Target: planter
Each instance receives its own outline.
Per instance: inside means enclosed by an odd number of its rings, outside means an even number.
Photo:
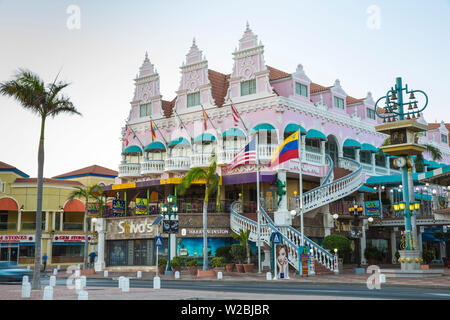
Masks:
[[[222,272],[222,274],[225,272],[226,268],[224,267],[215,267],[214,270],[216,275],[216,277],[218,272]]]
[[[187,268],[190,275],[193,276],[197,276],[198,268],[195,266],[188,266]]]
[[[254,264],[253,263],[251,264],[244,264],[243,266],[246,274],[247,273],[252,273],[254,268]]]
[[[158,269],[158,274],[160,275],[164,275],[166,267],[164,266],[159,266]]]
[[[230,263],[226,265],[226,271],[229,272],[233,272],[234,268],[235,263],[234,265],[234,263]]]
[[[429,265],[421,265],[420,268],[424,270],[429,270]]]
[[[242,264],[236,264],[237,273],[238,272],[242,273],[246,272],[244,270],[244,265]]]
[[[368,259],[369,265],[376,265],[376,259]]]
[[[181,266],[177,267],[173,267],[173,265],[171,268],[173,273],[174,272],[175,273],[177,271],[181,273]]]

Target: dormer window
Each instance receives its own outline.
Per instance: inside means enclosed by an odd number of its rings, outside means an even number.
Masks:
[[[251,80],[240,82],[241,88],[241,96],[249,95],[251,94],[255,94],[256,92],[256,79]]]
[[[196,92],[196,93],[187,94],[187,107],[191,107],[200,105],[200,92]]]
[[[295,91],[297,95],[301,95],[306,97],[308,96],[307,91],[307,86],[300,83],[296,82],[296,86]]]
[[[447,135],[443,134],[441,134],[441,142],[448,144],[446,143],[448,143],[448,139]]]
[[[374,110],[370,108],[366,108],[366,112],[367,118],[375,120],[375,112]]]
[[[140,117],[144,117],[152,115],[151,114],[151,103],[146,103],[148,104],[144,104],[140,105]]]
[[[344,109],[344,99],[340,98],[335,96],[334,99],[334,106],[337,108]]]

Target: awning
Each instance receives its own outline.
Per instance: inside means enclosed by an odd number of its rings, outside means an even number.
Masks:
[[[163,143],[156,141],[147,145],[144,150],[147,151],[165,151],[166,149]]]
[[[123,152],[123,154],[132,153],[137,153],[142,154],[142,150],[139,146],[133,145],[134,146],[130,146],[126,148]]]
[[[299,130],[300,127],[300,131],[301,135],[306,135],[307,133],[306,129],[301,126],[300,125],[291,123],[292,124],[288,124],[285,129],[284,132],[292,132],[292,133]]]
[[[171,147],[175,146],[176,145],[186,145],[190,146],[190,143],[184,138],[180,137],[180,138],[173,140],[170,142],[169,142],[168,146]]]
[[[432,182],[437,183],[443,185],[449,185],[450,177],[450,165],[446,165],[446,166],[430,171],[424,173],[420,173],[418,177],[419,180],[426,182]]]
[[[367,185],[365,185],[361,186],[358,190],[358,191],[363,192],[376,193],[376,190],[374,188],[366,186]]]
[[[222,134],[223,137],[228,136],[234,136],[245,137],[245,135],[243,131],[237,128],[231,128],[222,133]]]
[[[430,169],[431,168],[440,168],[441,166],[440,164],[434,161],[428,161]]]
[[[84,203],[79,200],[75,199],[71,200],[70,200],[65,204],[64,209],[65,212],[85,212],[85,207]]]
[[[263,124],[259,124],[254,127],[251,131],[254,132],[258,132],[260,130],[269,130],[267,131],[275,130],[275,127],[270,124],[266,123],[261,123]]]
[[[372,145],[367,143],[363,143],[361,149],[361,151],[363,151],[378,152],[379,150],[379,149]]]
[[[327,140],[326,136],[321,132],[315,129],[309,129],[306,138],[311,138],[309,139],[317,138],[323,140]]]
[[[343,147],[347,147],[360,148],[362,147],[360,143],[357,141],[353,139],[346,139],[343,145]]]
[[[401,173],[396,175],[389,175],[375,176],[369,177],[366,181],[365,185],[376,185],[393,186],[397,186],[401,184],[402,184],[402,177]],[[417,173],[412,173],[412,177],[413,179],[414,185],[418,185],[423,184],[418,181],[418,178],[419,174]]]
[[[414,193],[415,197],[415,200],[424,200],[431,201],[432,199],[432,195],[430,194],[426,194],[418,192],[416,192]]]
[[[426,241],[441,242],[442,240],[435,237],[433,233],[424,232],[423,234],[422,232],[422,241]]]
[[[17,204],[13,199],[9,198],[4,198],[0,199],[0,210],[9,211],[18,211],[18,209],[19,209]]]
[[[194,142],[203,141],[214,141],[216,140],[215,136],[210,133],[204,133],[194,138]]]

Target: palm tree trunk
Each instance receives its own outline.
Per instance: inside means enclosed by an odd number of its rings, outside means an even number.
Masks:
[[[85,209],[85,223],[84,221],[85,229],[85,236],[84,255],[84,270],[86,270],[88,266],[88,198],[86,198]]]
[[[43,182],[44,156],[44,139],[45,117],[42,117],[41,124],[41,132],[39,144],[38,155],[38,170],[37,193],[37,204],[36,215],[35,248],[34,270],[33,275],[33,283],[32,290],[40,290],[40,280],[41,258],[41,249],[42,227],[42,204]]]
[[[203,246],[204,250],[203,259],[203,270],[208,270],[208,256],[207,237],[207,216],[208,200],[206,195],[205,194],[205,199],[203,207]]]

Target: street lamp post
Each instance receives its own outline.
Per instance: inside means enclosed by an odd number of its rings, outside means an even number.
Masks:
[[[353,223],[355,228],[359,228],[359,219],[358,217],[361,213],[363,211],[363,207],[354,204],[354,206],[349,208],[349,212],[353,215],[354,218]],[[360,254],[359,233],[358,229],[355,229],[355,233],[356,232],[353,236],[355,240],[355,257],[357,265],[357,268],[361,268]]]
[[[178,212],[178,208],[174,202],[174,198],[171,194],[167,198],[167,205],[163,203],[161,209],[163,218],[169,220],[169,221],[176,220],[178,219],[177,212]],[[172,243],[175,243],[175,239],[171,239],[175,237],[175,235],[172,230],[168,230],[169,234],[168,235],[168,261],[166,270],[166,274],[170,274],[171,272],[171,268],[170,264],[171,258],[171,249]],[[169,226],[173,226],[170,223]]]
[[[299,195],[298,201],[298,212],[299,214],[300,212],[300,216],[301,222],[300,220],[301,228],[301,245],[304,246],[304,225],[303,212],[301,200]],[[294,191],[294,196],[297,201],[297,191]],[[294,217],[296,216],[292,214],[292,212],[291,211],[292,217]],[[293,210],[296,211],[297,211],[297,210]]]

